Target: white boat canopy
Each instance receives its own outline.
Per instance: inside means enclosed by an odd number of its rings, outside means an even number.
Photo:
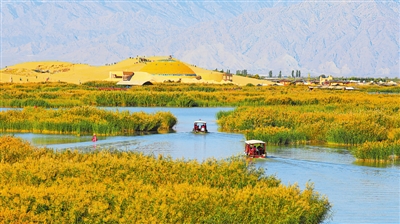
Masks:
[[[266,143],[260,140],[248,140],[244,142],[247,144],[263,144]]]
[[[198,121],[194,121],[194,123],[202,123],[206,124],[206,121],[202,121],[200,120]]]

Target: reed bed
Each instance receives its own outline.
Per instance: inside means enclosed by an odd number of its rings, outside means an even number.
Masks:
[[[287,86],[283,87],[269,86],[265,87],[253,86],[240,87],[230,84],[223,85],[203,84],[160,84],[149,86],[136,86],[124,91],[102,91],[97,87],[116,86],[111,82],[91,82],[80,85],[61,83],[0,84],[1,107],[15,107],[36,106],[49,108],[70,107],[86,105],[97,106],[131,106],[206,107],[232,106],[237,108],[234,112],[225,114],[221,112],[219,125],[223,131],[244,132],[249,138],[258,136],[271,144],[301,144],[305,142],[316,142],[351,145],[357,146],[366,142],[379,142],[393,139],[400,127],[400,98],[398,94],[400,87],[357,86],[357,91],[326,90],[316,89],[311,91],[305,86]]]
[[[399,140],[395,140],[393,141],[389,140],[377,142],[378,141],[372,142],[366,142],[355,149],[354,154],[355,155],[357,159],[361,160],[386,161],[391,161],[398,160],[400,156],[400,138]]]
[[[400,94],[400,90],[399,86],[362,86],[358,89],[361,91],[364,91],[373,94],[379,94],[383,93],[396,94]]]
[[[68,223],[186,223],[321,223],[329,217],[331,206],[327,198],[314,190],[311,183],[303,191],[296,185],[285,186],[274,176],[266,176],[263,170],[257,169],[241,157],[234,157],[228,160],[218,160],[210,159],[204,162],[175,160],[161,156],[156,157],[130,152],[94,151],[90,153],[81,153],[69,150],[57,152],[43,148],[36,148],[18,138],[2,135],[0,142],[0,223],[49,223],[53,222]]]
[[[22,132],[66,134],[85,135],[95,133],[98,135],[119,135],[134,134],[140,132],[169,131],[176,124],[177,120],[170,112],[159,112],[152,114],[147,114],[143,112],[130,113],[126,111],[121,112],[117,111],[114,112],[87,106],[62,109],[48,109],[37,107],[26,107],[21,110],[10,110],[0,112],[0,130],[3,132]]]
[[[254,129],[247,131],[245,135],[247,139],[261,139],[270,145],[277,145],[298,144],[304,144],[308,142],[307,136],[303,133],[302,132],[298,132],[295,130],[284,127],[268,126],[264,127],[258,127]]]
[[[42,100],[45,102],[37,102],[44,107],[69,107],[86,105],[103,106],[160,106],[185,107],[249,106],[288,105],[306,106],[335,104],[356,106],[360,105],[368,107],[380,106],[399,101],[397,94],[369,94],[367,86],[360,91],[317,90],[309,91],[307,87],[296,86],[284,87],[266,87],[250,86],[240,87],[233,85],[197,84],[158,84],[150,86],[136,86],[131,88],[126,91],[105,91],[98,87],[115,87],[115,83],[109,82],[94,82],[81,85],[68,84],[62,83],[39,83],[17,84],[4,83],[0,85],[0,97],[3,99],[1,103],[3,107],[18,107],[31,106],[33,100]],[[391,91],[395,92],[397,87],[391,87]],[[400,106],[392,108],[398,111],[400,110]]]
[[[328,111],[323,107],[318,108],[314,105],[313,110],[318,110],[318,112],[306,111],[301,107],[287,106],[274,107],[270,106],[262,107],[240,107],[229,113],[221,113],[217,114],[218,122],[222,130],[227,131],[253,131],[257,128],[274,127],[282,127],[295,130],[297,136],[305,136],[307,140],[331,142],[333,143],[354,145],[363,143],[367,140],[378,141],[384,140],[388,138],[389,130],[396,128],[400,125],[400,119],[395,113],[383,115],[379,112],[373,111],[355,111],[351,113],[347,112],[343,113],[342,108]]]
[[[217,114],[218,124],[223,131],[244,133],[247,139],[260,139],[272,145],[295,144],[303,144],[311,142],[338,144],[357,146],[365,144],[367,142],[375,142],[378,146],[381,142],[392,141],[400,138],[400,118],[396,109],[392,109],[397,106],[392,104],[392,106],[378,107],[368,105],[357,107],[334,105],[292,106],[284,105],[279,107],[271,106],[247,107],[239,107],[232,111],[222,111]],[[360,147],[368,148],[361,158],[365,158],[366,154],[370,154],[371,159],[378,158],[373,150],[368,150],[371,148],[368,144]],[[381,150],[383,157],[378,159],[383,159],[388,158],[383,147],[374,147],[377,151]],[[396,160],[400,155],[398,151],[394,150]],[[359,153],[355,153],[356,158],[362,155]]]

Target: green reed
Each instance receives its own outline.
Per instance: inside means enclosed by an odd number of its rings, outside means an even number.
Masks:
[[[266,135],[270,135],[268,142],[275,144],[289,144],[297,142],[314,141],[320,141],[339,144],[356,145],[361,144],[367,141],[382,141],[388,139],[390,135],[397,136],[396,132],[394,132],[400,123],[400,119],[396,114],[391,112],[383,113],[374,109],[370,110],[364,110],[354,109],[348,112],[346,107],[338,107],[335,109],[326,110],[326,106],[314,106],[312,108],[293,106],[282,106],[278,107],[270,106],[248,107],[239,107],[230,112],[221,112],[217,114],[219,124],[224,131],[236,131],[247,133],[248,137],[257,137],[267,139]],[[278,135],[280,140],[274,139]],[[266,132],[269,130],[273,133]],[[277,133],[272,131],[278,131]]]
[[[245,132],[246,139],[256,139],[261,140],[265,142],[270,145],[281,145],[296,144],[301,143],[303,144],[307,142],[307,137],[304,133],[291,129],[283,127],[278,127],[266,126],[268,127],[259,128],[253,129],[255,130],[250,130]]]
[[[113,112],[92,107],[85,106],[83,107],[75,107],[66,109],[50,110],[38,107],[27,107],[22,110],[12,110],[0,112],[0,128],[3,132],[26,131],[36,133],[49,133],[76,134],[78,135],[95,133],[101,135],[109,135],[132,134],[137,132],[160,131],[170,130],[177,122],[176,118],[169,112],[159,112],[152,114],[147,114],[143,112],[131,113],[124,111],[121,112],[117,111]]]
[[[357,159],[364,160],[388,161],[397,160],[400,158],[400,140],[394,141],[387,140],[383,141],[367,142],[358,146],[354,151],[354,155],[355,155]]]

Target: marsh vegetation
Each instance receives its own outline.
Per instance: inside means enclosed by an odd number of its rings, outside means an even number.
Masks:
[[[297,185],[283,186],[275,176],[266,176],[262,169],[258,169],[244,160],[235,157],[225,160],[216,160],[210,159],[204,162],[176,160],[161,156],[151,156],[130,152],[108,151],[94,151],[90,153],[81,153],[69,150],[58,152],[44,148],[37,148],[17,138],[4,136],[0,138],[0,205],[0,222],[46,222],[83,223],[87,222],[136,223],[199,223],[203,222],[222,223],[318,223],[327,218],[331,206],[327,199],[316,192],[311,184],[303,191]]]
[[[150,107],[154,106],[165,107],[212,107],[223,106],[238,107],[234,112],[219,112],[218,117],[221,130],[245,133],[248,138],[255,138],[263,140],[271,144],[305,144],[312,142],[349,145],[354,147],[354,155],[358,158],[364,160],[397,160],[400,155],[399,141],[400,137],[400,102],[400,87],[396,86],[387,87],[367,86],[358,86],[356,91],[326,90],[316,90],[311,91],[305,86],[250,86],[240,87],[229,84],[222,85],[208,84],[161,84],[149,86],[135,86],[124,91],[118,90],[103,91],[100,87],[116,87],[114,82],[96,81],[79,85],[63,83],[39,83],[17,84],[4,83],[0,85],[2,101],[2,107],[21,107],[32,106],[50,108],[85,106],[139,106]],[[100,118],[91,129],[105,134],[120,133],[127,129],[123,127],[113,127],[103,122]],[[156,120],[150,124],[132,124],[129,131],[158,129]],[[66,128],[71,132],[79,133],[80,129],[75,126]],[[122,112],[118,116],[108,116],[113,117],[125,116]],[[168,124],[164,124],[163,128],[167,128]],[[118,122],[123,126],[125,122]]]
[[[0,218],[4,222],[15,220],[22,222],[50,222],[55,219],[64,222],[126,222],[134,220],[138,222],[152,221],[157,222],[212,222],[319,223],[327,219],[331,206],[327,199],[314,190],[311,183],[303,192],[297,185],[284,186],[275,176],[265,176],[263,172],[235,157],[228,160],[208,160],[204,162],[174,160],[168,157],[147,156],[133,152],[99,151],[84,153],[69,150],[58,152],[43,148],[37,148],[16,138],[5,136],[0,138],[0,179],[2,192]],[[354,91],[318,90],[309,91],[307,87],[301,86],[278,87],[258,86],[167,84],[134,87],[125,90],[113,89],[103,90],[98,87],[112,87],[115,83],[103,82],[91,82],[80,85],[61,83],[0,84],[1,106],[21,109],[0,112],[0,127],[3,132],[19,131],[39,133],[52,133],[82,135],[94,133],[101,135],[129,135],[137,132],[170,130],[178,121],[171,113],[163,112],[153,114],[107,111],[96,107],[152,106],[167,107],[236,107],[231,111],[220,111],[217,115],[221,131],[242,133],[248,138],[260,139],[271,145],[305,145],[310,143],[344,145],[350,146],[354,156],[360,160],[387,161],[399,160],[400,152],[400,106],[399,87],[382,87],[378,95],[375,87],[361,87]]]

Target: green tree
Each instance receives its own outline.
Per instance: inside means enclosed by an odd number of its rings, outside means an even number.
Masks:
[[[278,77],[281,78],[282,76],[281,72],[280,70]]]
[[[270,70],[269,73],[269,77],[272,78],[272,70]]]
[[[294,70],[292,70],[292,77],[294,77]],[[297,77],[297,73],[296,71],[296,75]]]

